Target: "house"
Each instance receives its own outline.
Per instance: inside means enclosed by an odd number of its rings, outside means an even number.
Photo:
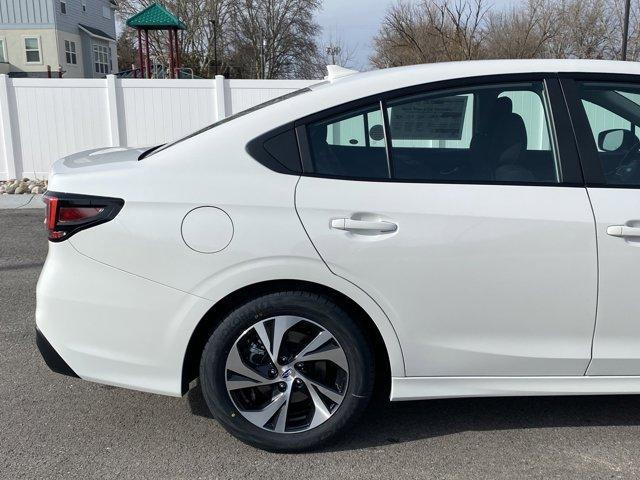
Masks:
[[[64,78],[101,78],[108,74],[118,71],[117,61],[115,15],[116,0],[0,0],[0,73],[6,73],[14,77],[46,77],[50,68],[53,77],[58,77],[58,69],[62,70]]]

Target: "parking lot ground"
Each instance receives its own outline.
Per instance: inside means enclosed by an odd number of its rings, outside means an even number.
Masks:
[[[227,434],[208,414],[197,389],[182,399],[158,396],[94,384],[54,374],[45,366],[34,344],[35,285],[46,254],[47,243],[42,224],[42,210],[0,210],[0,478],[97,478],[342,479],[387,479],[412,478],[473,479],[599,479],[640,477],[640,396],[459,399],[389,404],[373,407],[348,435],[319,452],[297,455],[274,455],[245,446]]]

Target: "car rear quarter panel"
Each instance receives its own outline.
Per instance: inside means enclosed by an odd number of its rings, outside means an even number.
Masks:
[[[193,139],[140,161],[133,167],[98,175],[78,184],[72,176],[56,175],[52,189],[124,198],[125,206],[113,221],[79,232],[65,243],[86,258],[139,279],[142,283],[149,281],[183,298],[178,304],[160,309],[153,319],[142,319],[132,313],[128,321],[142,323],[148,328],[164,329],[171,332],[175,348],[173,361],[181,365],[190,336],[208,309],[227,295],[245,286],[272,280],[300,280],[317,283],[339,291],[360,305],[370,316],[380,331],[386,344],[393,376],[404,376],[404,362],[395,331],[381,308],[358,287],[332,274],[318,255],[307,236],[295,211],[294,198],[297,176],[280,174],[268,170],[245,153],[243,140],[238,137],[237,130],[228,128],[213,135]],[[233,239],[227,247],[216,253],[204,254],[187,247],[181,236],[181,222],[188,212],[199,206],[213,206],[224,210],[233,221]],[[155,356],[169,353],[150,350],[146,353],[149,364],[161,361]],[[127,286],[131,291],[120,291],[131,302],[136,295],[136,287]],[[190,303],[203,301],[206,309],[189,308]],[[142,294],[138,302],[156,301]],[[113,314],[120,314],[122,310],[113,305]]]

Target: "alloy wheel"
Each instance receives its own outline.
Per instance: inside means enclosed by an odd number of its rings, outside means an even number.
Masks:
[[[301,317],[282,315],[259,321],[241,334],[232,347],[226,360],[225,377],[227,391],[232,401],[242,416],[253,424],[263,429],[279,433],[296,433],[312,429],[328,420],[340,407],[348,386],[349,376],[348,362],[344,351],[334,336],[327,330],[315,322]]]

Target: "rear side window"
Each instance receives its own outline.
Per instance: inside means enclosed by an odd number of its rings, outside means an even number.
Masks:
[[[472,133],[474,96],[470,94],[444,96],[420,96],[390,102],[388,110],[392,144],[393,148],[470,148]]]
[[[542,81],[519,84],[478,86],[470,88],[432,92],[389,100],[381,107],[377,104],[309,125],[308,133],[315,173],[354,178],[388,178],[411,181],[502,183],[558,183],[560,178],[558,164],[550,132],[548,104]],[[388,129],[384,128],[386,115]]]
[[[308,136],[315,173],[331,176],[367,178],[371,179],[388,178],[389,174],[385,146],[385,141],[382,114],[378,103],[370,106],[312,124],[308,127]]]

